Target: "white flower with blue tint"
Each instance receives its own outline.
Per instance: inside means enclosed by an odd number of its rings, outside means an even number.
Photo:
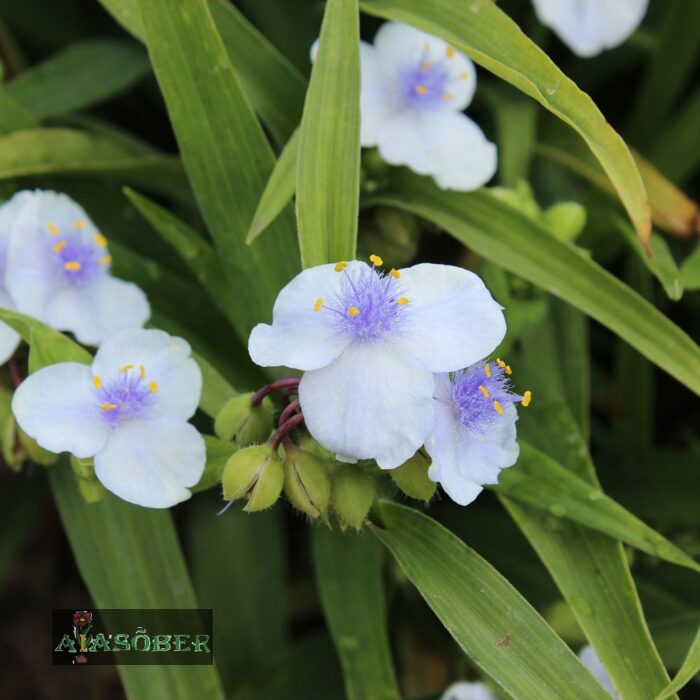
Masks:
[[[607,49],[613,48],[624,42],[635,30],[644,18],[649,0],[533,0],[537,14],[541,22],[550,27],[573,52],[582,57],[592,57]]]
[[[199,482],[205,466],[205,448],[203,438],[188,421],[199,404],[202,382],[201,372],[191,356],[190,346],[183,340],[157,330],[131,330],[119,333],[101,345],[91,366],[70,362],[47,366],[29,376],[18,388],[12,401],[12,410],[21,428],[44,448],[54,453],[69,452],[80,459],[94,457],[95,476],[109,490],[126,501],[147,507],[166,508],[191,497],[188,488]]]
[[[449,687],[440,698],[440,700],[498,700],[497,696],[485,685],[479,682],[458,682]]]
[[[301,406],[308,431],[321,444],[345,460],[375,459],[381,468],[395,468],[407,460],[424,442],[433,421],[433,373],[454,371],[489,354],[503,338],[506,329],[503,313],[478,276],[464,269],[444,265],[424,264],[384,273],[379,270],[382,260],[373,254],[371,267],[358,261],[322,265],[302,271],[280,293],[273,308],[273,325],[259,324],[250,335],[249,350],[252,359],[261,366],[284,366],[306,371],[298,387]]]
[[[434,424],[425,445],[432,459],[429,474],[430,479],[440,483],[452,500],[463,506],[471,503],[482,490],[482,485],[497,483],[500,470],[513,465],[517,460],[520,451],[516,440],[517,402],[528,407],[532,394],[527,390],[522,397],[512,392],[509,386],[510,367],[500,359],[495,362],[478,362],[453,374],[445,373],[435,377],[435,405]]]
[[[613,685],[611,679],[595,651],[590,645],[586,645],[580,651],[578,655],[583,664],[607,692],[616,700],[620,697]]]
[[[21,192],[0,207],[0,308],[4,309],[15,310],[15,305],[6,288],[5,282],[7,267],[7,261],[12,225],[22,205],[29,195],[25,192]],[[0,364],[5,363],[14,353],[20,341],[20,336],[6,324],[0,321]]]
[[[111,262],[106,239],[95,227],[82,208],[65,195],[47,191],[21,192],[21,205],[13,218],[7,257],[5,284],[16,309],[41,321],[58,330],[72,332],[80,343],[96,346],[117,331],[144,326],[150,315],[149,304],[143,292],[135,285],[112,277],[109,271]]]
[[[367,147],[377,147],[383,159],[390,164],[407,166],[417,173],[432,176],[441,188],[468,191],[481,187],[495,174],[497,163],[497,147],[488,141],[479,127],[461,111],[471,103],[476,87],[476,70],[471,60],[441,39],[404,24],[388,21],[379,30],[372,45],[361,41],[361,145]]]

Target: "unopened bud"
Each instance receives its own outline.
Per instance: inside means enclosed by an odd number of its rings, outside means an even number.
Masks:
[[[335,512],[343,527],[350,526],[356,529],[360,529],[373,503],[375,491],[375,481],[374,477],[366,473],[357,465],[339,465],[333,475],[331,501]]]
[[[70,463],[74,473],[77,477],[79,490],[85,501],[89,503],[95,503],[101,500],[105,496],[107,492],[103,485],[98,481],[95,475],[94,463],[92,458],[83,459],[70,455]]]
[[[294,507],[303,512],[313,519],[318,518],[327,509],[330,498],[331,488],[331,482],[327,467],[323,462],[310,453],[290,444],[284,462],[284,487],[285,493]]]
[[[424,501],[429,501],[435,493],[436,488],[436,484],[428,478],[428,474],[429,462],[421,452],[416,452],[410,459],[400,466],[390,471],[391,478],[404,494],[413,499]]]
[[[267,444],[243,448],[233,454],[227,462],[222,475],[222,482],[224,499],[229,501],[241,498],[247,498],[248,502],[244,509],[249,512],[259,511],[270,507],[277,501],[281,493],[284,482],[284,469],[278,454]]]
[[[273,406],[267,397],[258,405],[254,407],[251,404],[252,393],[238,395],[230,399],[224,406],[216,417],[214,427],[215,432],[218,437],[225,440],[234,440],[238,445],[245,446],[262,442],[268,438],[273,426]]]
[[[587,217],[585,208],[581,205],[575,202],[561,202],[551,206],[544,212],[543,217],[545,222],[550,229],[557,237],[567,241],[573,241],[583,230],[586,224]]]

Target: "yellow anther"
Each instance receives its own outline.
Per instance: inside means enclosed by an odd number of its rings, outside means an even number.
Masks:
[[[526,390],[524,393],[523,398],[521,403],[523,407],[527,407],[530,405],[532,398],[532,394],[530,390]]]
[[[373,265],[378,267],[383,265],[383,259],[379,256],[375,254],[370,254],[369,259],[373,264]]]
[[[47,225],[47,230],[53,235],[59,235],[60,233],[60,229],[54,223],[50,222]]]
[[[155,381],[151,381],[148,385],[151,393],[156,393],[158,390],[158,386],[156,382]]]
[[[109,411],[117,409],[119,407],[115,404],[101,404],[100,403],[99,408],[104,411]]]
[[[76,261],[69,261],[64,264],[64,268],[69,271],[79,271],[82,267],[80,262]]]
[[[119,371],[122,373],[124,373],[133,368],[135,366],[132,364],[126,364],[121,367],[120,367]]]
[[[415,86],[415,92],[418,94],[423,95],[427,93],[428,91],[426,86],[420,84]]]
[[[496,360],[497,365],[501,368],[505,368],[506,366],[506,364],[502,359],[498,358]]]
[[[487,389],[484,386],[480,385],[478,386],[479,390],[483,395],[485,398],[489,398],[489,393]]]
[[[463,71],[465,72],[461,72],[458,77],[459,77],[460,80],[467,80],[471,77],[470,76],[469,72]]]
[[[67,243],[64,241],[59,241],[52,248],[53,252],[57,253],[59,252],[66,247]]]
[[[445,52],[448,59],[453,59],[456,53],[454,48],[450,46],[446,46]]]
[[[315,303],[314,306],[314,311],[318,312],[319,311],[321,310],[324,304],[324,302],[323,298],[318,298]]]
[[[96,374],[93,378],[94,387],[99,390],[102,386],[102,380],[100,376]]]
[[[100,247],[105,247],[107,244],[107,240],[105,236],[99,233],[97,233],[94,237],[95,243]]]
[[[427,61],[426,61],[422,63],[421,63],[418,68],[419,71],[423,72],[427,71],[430,67],[431,63]]]
[[[340,261],[335,265],[334,269],[336,272],[340,272],[344,270],[347,266],[347,262],[345,261]]]
[[[409,299],[406,297],[399,297],[396,301],[396,303],[400,305],[404,305],[409,303]]]
[[[487,363],[485,365],[485,374],[487,378],[490,378],[491,376],[491,370],[490,365],[491,364]]]
[[[502,415],[504,411],[500,404],[497,400],[493,400],[493,406],[496,411],[499,415]]]
[[[72,223],[73,227],[77,229],[81,229],[85,228],[86,224],[87,223],[83,220],[77,220]]]
[[[144,365],[139,365],[140,378],[143,380],[146,378],[146,373]]]
[[[400,278],[400,274],[396,269],[392,268],[389,273],[393,278],[398,279]]]
[[[99,259],[99,264],[104,265],[109,265],[112,261],[112,256],[110,255],[105,255]]]
[[[512,370],[510,366],[506,364],[505,369],[505,374],[509,376],[512,374]]]
[[[454,94],[450,92],[444,92],[442,95],[442,99],[449,101],[450,100],[454,99]]]
[[[360,310],[356,307],[355,306],[351,306],[348,310],[348,315],[353,318],[360,314]]]

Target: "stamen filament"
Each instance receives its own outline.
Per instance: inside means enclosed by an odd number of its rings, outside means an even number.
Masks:
[[[132,364],[126,364],[121,367],[120,366],[119,372],[123,373],[126,372],[134,367],[134,365]]]
[[[389,273],[393,278],[398,279],[400,278],[400,274],[396,269],[392,268]]]

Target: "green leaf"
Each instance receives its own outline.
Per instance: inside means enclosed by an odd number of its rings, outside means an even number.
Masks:
[[[220,261],[213,247],[198,233],[169,211],[154,202],[126,187],[125,192],[127,197],[153,228],[179,255],[218,307],[220,311],[230,319],[234,325],[241,320],[237,305],[230,304],[228,283]]]
[[[272,131],[279,142],[283,143],[291,136],[301,117],[305,90],[305,80],[287,60],[240,12],[229,0],[210,0],[208,5],[231,62],[237,73],[243,89],[254,108]],[[145,41],[145,32],[138,5],[138,0],[99,0],[121,25],[141,41]]]
[[[700,670],[700,628],[699,628],[688,652],[687,656],[678,672],[670,684],[660,693],[656,696],[655,700],[662,700],[674,694],[684,687]]]
[[[64,459],[49,470],[50,484],[79,570],[97,608],[194,608],[198,607],[170,513],[165,510],[148,509],[129,504],[109,494],[97,503],[87,504],[79,492],[76,477]],[[206,700],[223,700],[224,696],[215,667],[203,665],[171,665],[149,666],[126,665],[118,668],[128,697],[132,700],[150,700],[157,697],[197,697]]]
[[[207,361],[202,357],[193,352],[193,358],[199,367],[202,373],[203,381],[202,393],[199,406],[206,414],[212,418],[216,417],[227,401],[238,393],[216,369]]]
[[[205,0],[185,0],[175,6],[155,0],[139,0],[146,34],[149,53],[181,149],[182,157],[208,229],[213,236],[229,278],[233,302],[240,307],[241,319],[236,328],[241,338],[246,339],[252,327],[262,319],[268,318],[278,291],[298,270],[298,259],[294,245],[292,220],[288,215],[279,219],[273,232],[253,246],[245,246],[245,238],[252,216],[273,166],[273,158],[269,144],[246,99],[214,23]]]
[[[365,11],[393,20],[405,22],[444,39],[466,53],[479,64],[536,100],[582,136],[608,175],[627,211],[641,240],[646,243],[651,233],[651,220],[644,185],[627,146],[605,119],[588,95],[579,89],[519,28],[492,0],[402,0],[363,0],[362,7]]]
[[[157,154],[134,153],[124,145],[104,136],[71,129],[47,127],[13,132],[0,138],[0,179],[45,175],[88,174],[117,180],[121,183],[127,182],[155,192],[172,195],[186,200],[190,199],[189,188],[179,161],[176,157]]]
[[[149,66],[146,55],[140,47],[131,42],[108,39],[93,39],[73,44],[45,61],[21,73],[7,85],[8,92],[29,112],[40,120],[57,117],[87,108],[122,93],[148,74]]]
[[[578,477],[544,453],[520,439],[520,458],[514,467],[501,472],[498,486],[493,488],[502,496],[543,509],[558,518],[565,518],[584,525],[669,562],[700,572],[700,566],[691,557],[606,495],[597,487]]]
[[[283,149],[275,165],[256,210],[245,241],[249,245],[260,236],[279,215],[293,198],[296,187],[297,163],[299,139],[299,133],[297,129]]]
[[[671,300],[676,301],[680,300],[683,294],[683,285],[681,273],[674,259],[666,242],[662,237],[655,233],[650,238],[649,245],[652,255],[647,254],[643,247],[626,221],[618,218],[613,218],[612,223],[614,227],[624,238],[635,252],[640,260],[649,271],[658,279],[667,295]]]
[[[287,617],[285,541],[283,523],[283,511],[279,508],[251,515],[234,506],[220,516],[215,515],[222,505],[221,494],[215,492],[194,498],[187,522],[187,548],[195,591],[200,605],[213,608],[216,622],[216,662],[228,696],[238,698],[235,688],[267,671],[270,660],[284,653],[288,643]]]
[[[382,551],[378,543],[366,531],[358,533],[344,533],[322,526],[312,528],[314,560],[317,583],[326,619],[342,664],[347,700],[400,700],[401,697],[392,663],[389,645],[382,575]]]
[[[237,445],[210,435],[203,435],[206,448],[206,460],[205,469],[199,482],[191,489],[193,493],[207,490],[212,488],[221,482],[222,473],[228,459],[239,449]],[[211,514],[215,513],[220,507],[220,503],[218,508],[211,508]],[[220,494],[217,495],[220,501]]]
[[[372,531],[387,547],[445,627],[475,663],[513,697],[559,700],[565,698],[609,700],[609,696],[596,682],[571,651],[513,586],[482,558],[441,525],[414,510],[382,500],[379,509],[382,526],[372,526]]]
[[[38,125],[38,120],[15,100],[8,90],[6,84],[0,83],[0,136],[18,130],[31,128]]]
[[[649,359],[696,393],[700,393],[700,350],[689,336],[645,300],[585,255],[580,249],[549,234],[547,230],[486,191],[459,193],[441,191],[429,181],[401,170],[395,177],[392,192],[374,198],[374,202],[396,206],[421,216],[439,225],[481,256],[526,279],[561,298],[609,328]]]
[[[306,98],[299,136],[299,154],[297,167],[296,206],[302,264],[307,267],[339,260],[350,260],[355,257],[357,230],[360,160],[360,61],[359,18],[357,0],[327,0],[318,49]]]
[[[694,291],[700,289],[700,245],[696,245],[694,249],[683,262],[680,269],[681,279],[683,286],[689,290]]]

